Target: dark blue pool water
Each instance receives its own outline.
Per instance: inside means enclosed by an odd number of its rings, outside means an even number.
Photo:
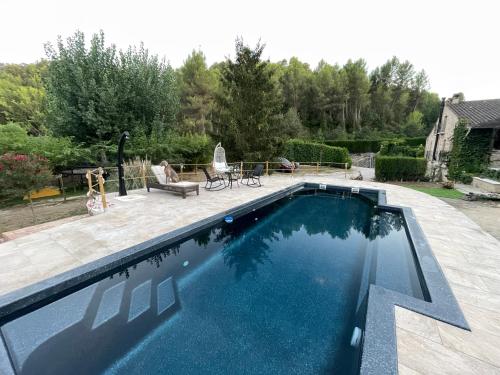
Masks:
[[[358,373],[360,349],[349,345],[354,327],[363,328],[368,287],[372,283],[419,298],[424,298],[417,271],[401,217],[395,213],[378,212],[368,200],[343,195],[321,194],[315,192],[286,198],[235,220],[231,225],[225,223],[201,232],[193,238],[155,255],[112,276],[7,324],[1,329],[18,373],[27,374],[85,373],[130,374],[300,374],[332,373],[353,374]],[[62,322],[41,324],[55,319],[60,320],[63,315]]]

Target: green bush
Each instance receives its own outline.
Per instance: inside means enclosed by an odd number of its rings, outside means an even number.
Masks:
[[[461,120],[454,130],[452,151],[449,153],[448,172],[448,179],[457,180],[466,183],[472,182],[472,178],[468,174],[478,174],[483,171],[488,164],[491,147],[492,129],[475,129],[469,130],[465,121]]]
[[[485,169],[481,174],[481,176],[487,178],[492,179],[498,181],[500,181],[500,170],[496,169]]]
[[[376,157],[375,164],[375,176],[378,181],[395,181],[399,180],[408,181],[425,180],[426,166],[426,158],[418,158],[403,156],[382,156],[380,155]]]
[[[382,140],[326,140],[325,143],[327,145],[337,147],[343,147],[347,149],[351,153],[357,153],[378,152],[380,148]]]
[[[24,128],[17,124],[13,123],[0,125],[0,154],[9,153],[7,152],[30,155],[35,154],[47,159],[52,169],[61,168],[78,164],[89,161],[94,161],[90,150],[79,145],[73,143],[70,138],[66,137],[38,136],[29,136]]]
[[[391,140],[389,141],[383,141],[381,145],[380,151],[380,155],[387,156],[398,156],[419,157],[423,157],[425,149],[423,145],[419,145],[415,147],[409,145],[403,140]]]
[[[426,142],[426,137],[415,137],[411,138],[404,138],[405,143],[409,146],[415,147],[420,146],[420,145],[425,146]]]
[[[12,153],[6,153],[0,156],[0,185],[1,187],[0,196],[8,196],[21,197],[26,194],[30,194],[31,191],[44,187],[52,178],[52,174],[50,170],[48,160],[40,156],[32,154],[28,155]]]
[[[301,140],[294,139],[286,142],[285,147],[284,156],[291,161],[306,162],[337,163],[348,163],[350,168],[351,162],[347,148],[342,147],[334,147],[323,144],[308,142]]]
[[[159,164],[162,160],[166,160],[170,163],[180,163],[197,164],[207,163],[211,161],[213,153],[213,143],[209,137],[204,135],[187,135],[183,136],[171,134],[160,140],[143,139],[131,137],[130,146],[125,148],[125,153],[126,157],[131,159],[137,157],[150,159],[155,164]]]
[[[355,140],[326,140],[324,143],[330,146],[343,147],[347,148],[350,153],[364,153],[371,152],[375,153],[379,151],[384,140],[382,139],[377,139],[373,140],[367,139],[359,139]],[[425,146],[426,138],[424,137],[416,137],[412,138],[403,138],[399,139],[402,143],[408,146],[415,147],[421,145]]]

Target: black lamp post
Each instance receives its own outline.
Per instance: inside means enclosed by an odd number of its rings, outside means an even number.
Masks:
[[[119,196],[126,196],[127,194],[124,177],[123,160],[123,151],[125,142],[129,137],[129,133],[126,131],[121,134],[119,142],[118,151],[118,162],[117,167],[118,167],[119,189]]]

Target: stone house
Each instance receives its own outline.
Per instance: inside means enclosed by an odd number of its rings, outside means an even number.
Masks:
[[[491,129],[491,145],[490,168],[500,168],[500,99],[469,101],[461,100],[461,96],[457,94],[449,99],[443,98],[441,105],[440,115],[435,125],[426,139],[425,156],[428,162],[428,172],[432,180],[441,180],[447,176],[447,169],[446,165],[447,157],[453,146],[453,138],[454,130],[460,119],[465,119],[471,132],[477,129]]]

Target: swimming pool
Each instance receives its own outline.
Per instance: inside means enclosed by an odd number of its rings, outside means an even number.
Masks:
[[[361,367],[367,373],[376,368],[368,365],[377,342],[370,325],[386,313],[370,314],[371,310],[385,306],[389,296],[412,306],[414,310],[431,305],[436,281],[428,259],[420,252],[422,244],[412,242],[412,217],[403,210],[384,205],[384,196],[381,192],[301,184],[190,227],[182,232],[134,248],[89,267],[53,285],[28,294],[24,300],[15,295],[0,305],[1,331],[5,346],[0,346],[0,365],[7,360],[17,374],[73,374],[232,373],[271,373],[276,374],[334,373],[357,374]],[[385,296],[374,299],[381,291]]]

